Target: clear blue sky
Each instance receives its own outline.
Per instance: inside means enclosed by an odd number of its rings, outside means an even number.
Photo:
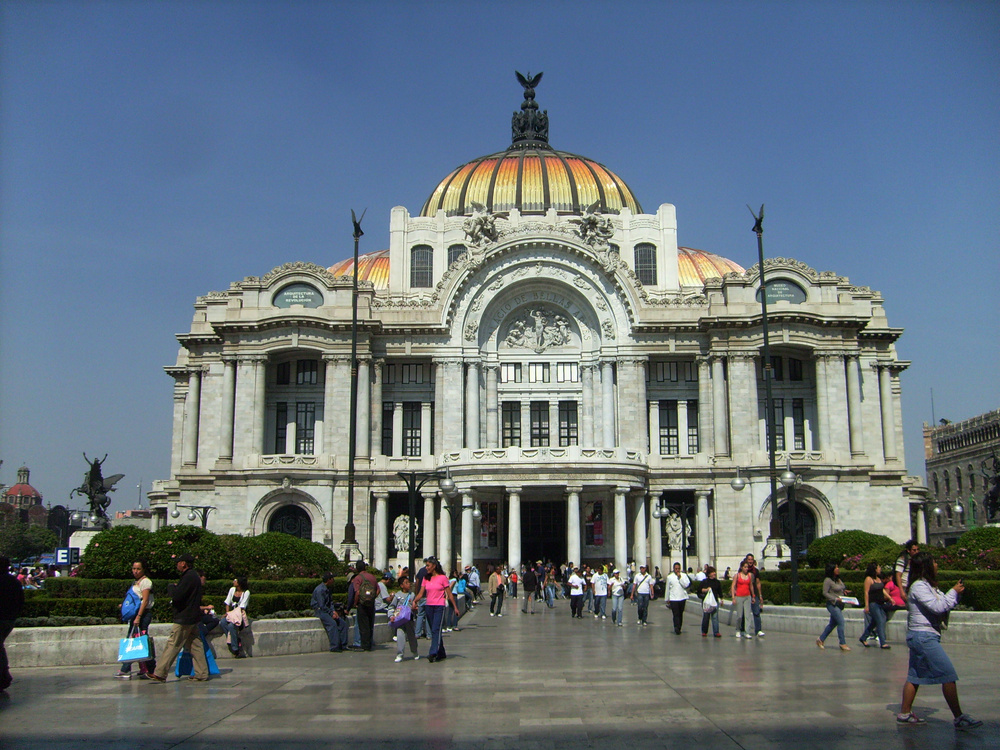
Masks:
[[[0,6],[0,480],[11,484],[22,461],[32,468],[32,482],[52,504],[63,502],[86,470],[81,453],[110,455],[105,470],[126,473],[113,507],[134,507],[139,483],[168,477],[173,383],[161,367],[173,364],[195,297],[292,260],[328,265],[351,254],[350,208],[368,208],[362,251],[387,247],[389,209],[402,204],[415,214],[438,181],[456,165],[509,145],[509,117],[522,98],[512,71],[546,72],[537,99],[550,114],[552,145],[605,163],[627,181],[648,212],[665,202],[676,204],[681,244],[720,253],[749,268],[757,251],[746,204],[767,203],[765,255],[793,257],[884,293],[890,325],[906,328],[898,352],[914,364],[902,376],[907,462],[911,473],[923,475],[921,421],[931,421],[931,388],[938,418],[960,419],[1000,407],[998,360],[1000,196],[1000,4],[993,2],[687,2],[625,3],[43,2],[8,0]]]

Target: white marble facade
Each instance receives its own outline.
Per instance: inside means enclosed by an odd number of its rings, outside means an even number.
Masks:
[[[492,217],[486,237],[470,231],[470,213],[412,216],[400,206],[390,216],[390,249],[365,257],[360,272],[358,430],[354,516],[361,553],[381,566],[397,556],[392,523],[406,508],[406,487],[396,472],[449,470],[461,494],[449,503],[427,484],[417,514],[421,534],[417,554],[482,565],[531,559],[668,563],[681,559],[677,513],[687,513],[688,565],[710,562],[723,569],[747,553],[763,554],[770,520],[758,269],[678,246],[675,208],[665,203],[652,215],[625,208],[600,214],[604,235],[589,233],[579,223],[586,210],[505,211]],[[215,505],[208,528],[223,533],[255,534],[280,528],[341,550],[346,520],[350,385],[351,277],[310,263],[293,262],[198,298],[190,331],[181,335],[177,363],[166,369],[175,381],[171,477],[155,484],[149,500],[165,523],[172,505]],[[903,540],[909,533],[909,487],[904,465],[899,376],[906,366],[894,349],[902,330],[889,325],[879,293],[787,258],[766,260],[767,281],[783,290],[769,306],[780,464],[789,456],[804,482],[797,494],[809,536],[857,527]],[[674,510],[673,521],[651,516],[657,501]],[[750,485],[740,494],[729,487],[738,470]],[[644,269],[635,268],[640,246],[648,249]],[[701,261],[713,261],[727,269],[715,276]]]

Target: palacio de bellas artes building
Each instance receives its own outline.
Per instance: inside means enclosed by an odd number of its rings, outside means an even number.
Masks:
[[[417,216],[400,206],[390,211],[390,248],[361,255],[358,265],[357,431],[353,509],[357,546],[347,549],[353,257],[328,267],[294,261],[197,298],[192,324],[168,373],[175,381],[171,478],[156,482],[149,496],[159,525],[188,517],[185,506],[209,507],[207,528],[224,534],[286,531],[384,567],[407,559],[408,487],[398,472],[449,473],[459,493],[449,498],[432,479],[419,491],[415,552],[464,566],[536,561],[669,565],[673,561],[731,567],[749,551],[776,568],[778,547],[767,543],[771,517],[759,272],[710,252],[679,246],[675,206],[665,202],[648,214],[625,181],[603,164],[550,146],[548,114],[535,104],[535,79],[520,77],[525,99],[512,118],[512,141],[507,149],[463,163],[433,184]],[[796,260],[777,258],[765,261],[779,472],[788,457],[803,483],[796,488],[799,545],[842,529],[861,528],[902,540],[910,534],[910,492],[919,488],[904,467],[899,374],[908,366],[894,351],[902,329],[890,327],[880,293]],[[778,515],[788,528],[785,491],[779,483]],[[730,484],[739,475],[749,486],[739,493]],[[738,241],[753,252],[750,231]]]

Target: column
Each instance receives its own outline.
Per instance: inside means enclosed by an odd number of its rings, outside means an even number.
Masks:
[[[678,424],[678,447],[679,455],[684,456],[690,455],[688,443],[688,403],[687,399],[679,399],[677,402]]]
[[[559,403],[558,398],[549,401],[549,446],[559,446]]]
[[[356,458],[368,458],[370,454],[370,415],[371,409],[370,366],[371,360],[367,358],[359,358],[358,363],[357,423],[356,442]]]
[[[580,511],[580,493],[583,487],[567,487],[567,504],[566,508],[567,518],[567,558],[576,566],[581,565],[581,534]]]
[[[284,454],[289,455],[293,455],[296,453],[297,429],[296,415],[292,404],[290,402],[289,406],[286,427],[286,434]]]
[[[660,431],[659,412],[659,400],[648,401],[649,446],[649,455],[661,455],[659,435]]]
[[[442,495],[440,500],[441,504],[441,510],[439,515],[440,521],[439,559],[447,574],[450,574],[453,565],[452,546],[453,535],[452,534],[452,524],[451,509],[448,498]]]
[[[927,526],[924,506],[922,504],[917,507],[916,516],[916,539],[920,545],[927,545]]]
[[[457,359],[446,359],[439,362],[440,367],[436,378],[436,411],[441,421],[442,442],[438,452],[457,451],[463,447],[463,422],[461,406],[463,399],[462,362]]]
[[[179,471],[183,463],[184,443],[183,444],[184,424],[186,409],[186,393],[180,390],[180,384],[175,380],[173,398],[174,403],[173,414],[173,432],[171,444],[171,474]]]
[[[392,454],[395,458],[403,456],[403,402],[396,400],[393,404],[392,446]]]
[[[728,414],[724,365],[724,359],[720,356],[714,356],[712,360],[712,396],[713,418],[713,435],[716,455],[725,456],[730,455],[728,424]]]
[[[371,447],[371,455],[382,455],[383,382],[384,360],[375,358],[372,362],[373,373],[370,411],[371,415],[370,443]]]
[[[711,563],[709,552],[710,537],[709,520],[709,509],[708,500],[711,490],[699,489],[695,491],[696,505],[696,541],[698,553],[699,567]]]
[[[508,517],[507,530],[508,534],[507,555],[507,562],[512,569],[519,570],[521,561],[521,501],[520,497],[521,487],[507,487],[508,499]]]
[[[819,450],[824,453],[824,458],[829,460],[832,456],[830,437],[830,419],[827,399],[828,383],[828,355],[822,354],[817,354],[814,359],[815,377],[815,395],[817,430],[819,441]]]
[[[436,554],[435,545],[435,505],[434,494],[423,497],[423,542],[422,557],[427,558]]]
[[[222,390],[219,461],[231,462],[233,457],[234,418],[235,414],[236,364],[236,356],[223,357],[224,368]]]
[[[461,545],[462,567],[466,566],[473,565],[474,543],[473,545],[474,536],[473,531],[474,521],[473,517],[474,503],[471,491],[464,491],[461,496],[462,508],[461,531]]]
[[[855,456],[864,454],[862,417],[861,410],[860,376],[859,369],[859,356],[855,354],[848,354],[846,358],[846,373],[848,404],[848,417],[851,453]]]
[[[380,570],[385,570],[388,564],[387,551],[388,547],[387,542],[388,526],[387,517],[387,505],[388,493],[383,491],[374,492],[375,502],[374,527],[374,542],[373,563]],[[402,555],[402,550],[396,552]]]
[[[698,371],[699,417],[698,431],[699,435],[699,452],[710,456],[715,454],[714,431],[706,427],[713,422],[714,414],[710,357],[697,357]]]
[[[185,402],[184,437],[184,465],[189,466],[196,466],[198,458],[198,449],[200,406],[200,390],[202,373],[200,368],[190,368],[188,382],[188,390]]]
[[[637,565],[648,565],[648,557],[646,516],[647,512],[645,505],[645,493],[634,495],[635,510],[633,532],[634,547],[633,552]]]
[[[884,457],[886,461],[897,459],[896,445],[895,422],[892,391],[892,377],[891,370],[886,365],[878,368],[881,409],[882,435]]]
[[[466,400],[466,434],[465,439],[466,447],[474,450],[480,448],[480,395],[479,372],[479,362],[474,360],[467,362]]]
[[[486,415],[487,419],[486,432],[486,448],[499,448],[498,379],[498,365],[490,364],[485,366],[486,372]]]
[[[581,364],[582,398],[580,419],[581,423],[581,429],[580,442],[582,446],[591,447],[595,446],[594,427],[594,372],[595,366],[591,364]]]
[[[627,538],[627,517],[626,496],[627,488],[615,488],[614,493],[614,519],[615,523],[614,540],[614,547],[615,565],[619,570],[624,571],[628,563]]]
[[[421,402],[421,456],[428,457],[432,455],[432,419],[431,402]]]
[[[614,363],[610,360],[604,360],[602,364],[601,384],[602,388],[602,448],[613,448],[616,444],[614,388]]]
[[[264,355],[255,361],[255,384],[253,406],[254,429],[253,434],[255,453],[259,455],[265,452],[266,437],[265,433],[266,427],[266,365],[267,359]]]

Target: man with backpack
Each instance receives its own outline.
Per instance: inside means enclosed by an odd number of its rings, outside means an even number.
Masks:
[[[356,626],[359,630],[361,638],[361,650],[372,651],[374,647],[373,641],[374,633],[375,605],[379,590],[378,581],[374,575],[368,571],[364,561],[359,561],[356,565],[356,573],[351,582],[348,593],[348,609],[356,608]]]

